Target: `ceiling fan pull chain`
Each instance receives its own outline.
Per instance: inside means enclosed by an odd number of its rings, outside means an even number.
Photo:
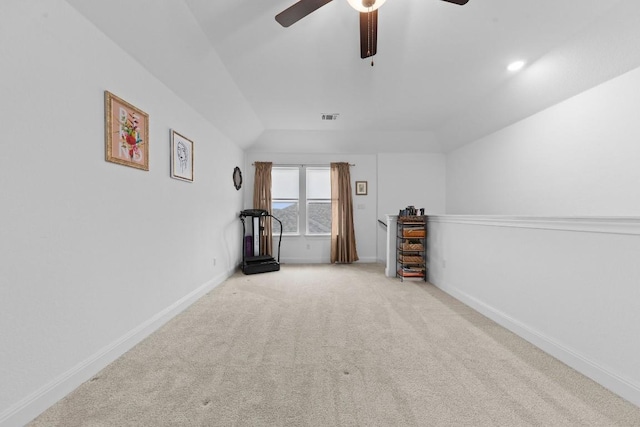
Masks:
[[[367,13],[367,55],[368,57],[371,53],[370,46],[370,42],[371,32],[370,34],[371,28],[371,16],[370,14],[371,10],[370,7]]]

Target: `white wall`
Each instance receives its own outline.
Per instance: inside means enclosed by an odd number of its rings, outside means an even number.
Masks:
[[[376,251],[376,204],[378,191],[376,183],[376,155],[332,154],[294,154],[247,152],[246,163],[243,173],[245,192],[244,208],[252,208],[253,201],[254,175],[255,168],[252,164],[256,161],[270,161],[275,165],[284,164],[328,165],[332,162],[348,162],[355,165],[350,168],[353,196],[354,220],[356,243],[360,262],[376,262],[377,258]],[[281,263],[330,263],[330,236],[299,236],[283,236],[281,251]],[[368,181],[368,194],[355,196],[355,181]]]
[[[441,152],[442,147],[432,131],[425,131],[353,130],[344,130],[341,125],[343,118],[336,121],[323,123],[323,130],[268,129],[263,132],[251,148],[252,151],[265,151],[285,153],[294,153],[299,152],[320,154],[329,152],[334,153],[345,153],[354,152],[371,154],[388,151],[391,144],[395,148],[400,147],[404,150],[418,153]]]
[[[275,164],[328,164],[335,161],[347,161],[357,166],[351,168],[352,185],[357,181],[368,181],[368,196],[354,196],[354,218],[359,257],[362,262],[386,262],[386,229],[379,225],[377,220],[386,221],[386,215],[396,213],[400,209],[410,205],[426,208],[426,213],[445,213],[445,158],[444,154],[428,153],[381,153],[376,155],[370,154],[299,154],[265,153],[251,150],[247,155],[244,175],[246,188],[245,197],[245,207],[252,207],[254,169],[251,164],[256,161],[271,161]],[[330,262],[330,243],[328,238],[299,236],[301,237],[283,237],[282,252],[282,261],[311,263]]]
[[[640,255],[640,166],[640,130],[636,113],[640,110],[640,69],[635,69],[447,155],[446,174],[447,215],[433,218],[429,226],[429,280],[438,286],[634,403],[640,406],[640,337],[638,333],[640,292],[638,260]],[[524,218],[510,215],[529,215]]]
[[[445,210],[445,155],[438,153],[379,153],[378,158],[378,188],[379,192],[378,205],[378,210],[381,220],[387,214],[398,214],[399,210],[410,205],[420,208],[425,208],[425,214],[443,214]]]
[[[556,218],[461,216],[447,216],[430,218],[428,243],[429,251],[429,280],[450,294],[523,337],[552,355],[635,404],[640,406],[640,343],[638,302],[640,298],[640,218],[623,220],[616,218]]]
[[[139,63],[215,126],[217,130],[243,148],[251,145],[263,130],[262,124],[215,49],[211,48],[211,42],[203,31],[192,9],[193,1],[149,1],[113,0],[105,1],[65,0]]]
[[[31,1],[5,0],[0,5],[0,113],[4,130],[0,161],[0,261],[0,425],[20,425],[39,413],[199,296],[228,276],[239,263],[241,230],[237,215],[242,206],[242,192],[235,191],[231,178],[234,165],[243,165],[243,152],[62,0]],[[103,90],[109,90],[150,114],[150,172],[105,162]],[[172,127],[195,142],[195,182],[187,183],[169,178],[169,132]]]
[[[446,167],[447,214],[582,215],[623,216],[640,215],[640,168],[637,163],[640,158],[640,128],[637,123],[640,104],[640,73],[640,68],[629,72],[449,154]]]
[[[386,222],[386,215],[397,215],[399,210],[411,205],[417,208],[424,208],[427,215],[445,213],[445,155],[437,153],[379,153],[378,158],[378,219]],[[386,263],[387,241],[386,230],[379,226],[378,250],[379,260]]]

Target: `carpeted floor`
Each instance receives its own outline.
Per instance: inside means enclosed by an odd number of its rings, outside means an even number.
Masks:
[[[386,278],[380,264],[346,265],[283,265],[279,272],[245,276],[239,272],[36,419],[30,426],[451,426],[640,426],[640,410],[427,283]]]

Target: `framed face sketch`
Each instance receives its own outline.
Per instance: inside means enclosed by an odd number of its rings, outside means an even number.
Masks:
[[[356,189],[355,194],[358,195],[367,195],[367,181],[356,181],[356,184],[355,182]]]
[[[194,145],[192,141],[172,129],[171,134],[171,177],[177,179],[193,182]]]
[[[141,110],[109,92],[105,90],[105,123],[106,157],[107,161],[148,171],[149,167],[149,116]]]

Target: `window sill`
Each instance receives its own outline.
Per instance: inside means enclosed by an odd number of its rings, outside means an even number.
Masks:
[[[285,238],[296,238],[300,237],[313,238],[313,239],[318,238],[329,238],[332,236],[329,234],[283,234],[282,236],[283,240]],[[279,238],[279,235],[272,235],[273,238]]]

